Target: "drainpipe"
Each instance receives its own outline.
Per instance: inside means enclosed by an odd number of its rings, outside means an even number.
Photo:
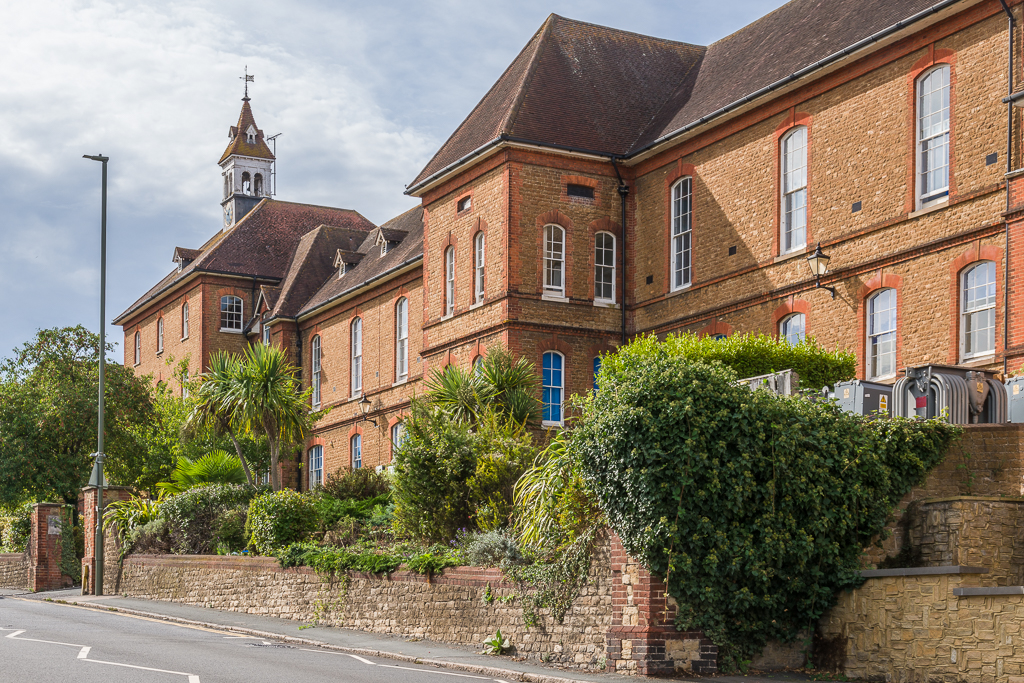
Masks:
[[[627,324],[626,309],[627,287],[626,249],[627,243],[626,209],[629,192],[629,187],[623,179],[618,169],[615,156],[609,156],[619,182],[617,190],[620,197],[621,220],[620,259],[621,265],[620,269],[622,285],[621,310],[621,345],[625,346],[627,339]]]
[[[1005,224],[1004,275],[1004,345],[1003,376],[1008,374],[1008,358],[1009,294],[1010,246],[1009,223],[1008,217]],[[1000,0],[1002,7],[1008,18],[1008,96],[1012,96],[1014,92],[1014,42],[1015,20],[1013,15],[1005,0]],[[1012,152],[1013,109],[1015,105],[1011,100],[1007,105],[1007,136],[1006,161],[1007,175],[1013,171]],[[1006,211],[1009,212],[1011,205],[1011,199],[1009,178],[1006,180]]]

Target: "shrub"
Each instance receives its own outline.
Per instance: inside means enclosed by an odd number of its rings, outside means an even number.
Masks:
[[[169,553],[171,549],[171,540],[168,521],[164,518],[159,517],[144,525],[137,527],[129,534],[127,547],[134,553],[163,554]]]
[[[158,483],[157,487],[162,493],[173,494],[180,493],[195,486],[206,484],[242,484],[247,482],[242,464],[238,456],[223,450],[217,449],[200,457],[194,461],[183,456],[177,458],[175,467],[171,474],[171,481]]]
[[[137,528],[143,526],[158,517],[161,502],[135,496],[126,500],[110,502],[106,507],[103,526],[106,531],[112,529],[117,533],[123,554],[132,551],[130,540],[132,532]]]
[[[302,566],[310,566],[325,578],[333,578],[339,573],[351,570],[375,573],[391,573],[401,565],[401,558],[393,555],[385,554],[376,554],[370,551],[354,552],[339,548],[323,547],[310,543],[296,543],[282,549],[278,554],[278,562],[284,568]]]
[[[209,554],[215,549],[214,526],[217,519],[227,510],[247,505],[261,491],[245,485],[217,484],[209,484],[194,487],[184,492],[165,499],[162,504],[160,513],[167,521],[172,552],[179,554]]]
[[[25,551],[31,531],[31,504],[27,503],[7,510],[0,510],[0,553],[21,553]]]
[[[679,363],[678,342],[636,341],[603,360],[599,390],[584,401],[582,419],[570,435],[569,449],[628,553],[664,578],[678,605],[677,628],[703,630],[721,648],[724,665],[748,659],[771,639],[790,641],[834,604],[838,590],[859,586],[861,550],[884,529],[887,518],[904,494],[942,459],[959,429],[939,421],[871,420],[842,412],[832,403],[783,398],[732,384],[737,373],[719,364]]]
[[[476,456],[476,466],[473,475],[467,482],[473,513],[472,521],[482,530],[494,530],[508,526],[512,516],[515,485],[519,478],[531,465],[536,455],[536,450],[532,445],[532,437],[526,428],[514,422],[502,422],[494,411],[487,411],[481,418],[474,436]]]
[[[375,497],[363,500],[349,499],[341,500],[325,495],[314,495],[313,499],[319,519],[323,528],[331,528],[340,520],[345,517],[363,520],[369,519],[375,508],[380,505],[387,505],[390,501],[390,494],[386,493]]]
[[[512,564],[525,564],[526,561],[514,539],[500,531],[489,531],[471,536],[466,542],[465,556],[469,564],[476,566],[498,566],[505,562]]]
[[[248,507],[238,507],[224,512],[217,519],[214,525],[213,541],[218,554],[238,553],[244,550],[247,544],[247,539],[245,531]]]
[[[304,540],[318,528],[319,522],[314,496],[289,490],[261,494],[250,502],[245,529],[250,548],[262,555],[272,555],[279,549]]]
[[[335,472],[328,475],[325,482],[317,489],[330,497],[340,500],[350,499],[359,500],[374,498],[390,493],[391,485],[388,475],[383,472],[379,473],[372,469],[364,468],[353,470],[340,468]]]

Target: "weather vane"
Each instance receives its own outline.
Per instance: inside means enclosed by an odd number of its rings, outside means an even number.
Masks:
[[[247,101],[249,100],[248,95],[248,82],[254,82],[254,75],[248,75],[247,70],[247,64],[245,67],[245,75],[239,79],[244,79],[245,85],[245,91],[244,100]]]

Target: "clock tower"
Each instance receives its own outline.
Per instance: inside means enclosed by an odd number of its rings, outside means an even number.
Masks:
[[[223,183],[222,203],[224,228],[230,228],[239,221],[265,197],[273,196],[275,192],[273,175],[275,158],[264,138],[264,132],[256,126],[246,91],[237,125],[229,128],[230,141],[219,162],[222,169]]]

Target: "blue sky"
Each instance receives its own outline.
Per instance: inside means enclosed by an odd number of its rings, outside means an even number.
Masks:
[[[0,149],[0,318],[0,358],[31,338],[39,328],[79,324],[98,328],[99,238],[99,164],[81,158],[85,153],[110,155],[107,316],[110,321],[170,270],[174,246],[197,248],[220,228],[219,158],[240,110],[242,68],[257,76],[249,91],[257,123],[268,135],[282,133],[278,141],[278,199],[352,208],[379,224],[415,204],[402,191],[508,65],[550,13],[674,40],[707,45],[780,6],[781,0],[681,1],[562,0],[373,2],[97,2],[66,0],[0,1]],[[108,325],[108,337],[120,343],[121,331]]]

